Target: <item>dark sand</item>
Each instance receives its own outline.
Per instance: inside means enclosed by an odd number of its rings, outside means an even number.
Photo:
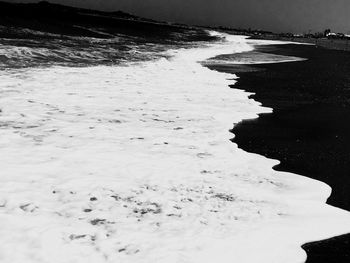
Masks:
[[[234,66],[209,66],[209,68],[221,71],[237,73],[240,78],[234,87],[256,93],[253,98],[264,105],[274,109],[274,114],[262,114],[257,120],[246,120],[235,126],[233,131],[236,136],[234,141],[241,148],[249,152],[261,154],[267,157],[280,160],[281,164],[275,167],[276,170],[292,172],[316,179],[331,185],[333,192],[327,203],[350,211],[350,52],[331,50],[309,46],[290,44],[292,45],[260,46],[254,52],[264,52],[282,55],[308,58],[307,61],[287,63]],[[329,240],[307,244],[303,246],[309,256],[307,262],[328,263],[336,262],[341,263],[350,262],[350,234]]]

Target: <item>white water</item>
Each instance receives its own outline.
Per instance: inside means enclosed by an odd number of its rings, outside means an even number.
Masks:
[[[220,54],[252,50],[243,37],[228,36],[228,42],[190,50],[173,51],[174,59],[136,64],[125,67],[105,67],[75,68],[55,67],[44,69],[31,69],[2,73],[0,85],[0,166],[0,262],[13,263],[50,262],[54,263],[107,262],[201,262],[229,262],[290,263],[303,262],[306,255],[300,247],[303,243],[350,232],[350,213],[324,204],[331,190],[327,185],[304,177],[272,170],[277,161],[243,151],[230,141],[232,124],[248,118],[256,118],[258,113],[271,111],[248,97],[250,93],[228,88],[229,83],[233,85],[235,76],[211,71],[196,62]]]

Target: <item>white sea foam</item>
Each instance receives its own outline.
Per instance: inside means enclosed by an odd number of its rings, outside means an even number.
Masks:
[[[248,97],[249,93],[229,88],[236,76],[208,70],[197,62],[219,54],[252,50],[243,37],[227,36],[228,41],[194,49],[172,51],[173,58],[136,64],[126,67],[110,67],[104,66],[85,68],[54,67],[45,69],[23,69],[9,73],[1,72],[0,154],[1,158],[0,195],[0,262],[52,262],[56,263],[105,262],[245,262],[274,263],[303,262],[306,253],[299,247],[304,243],[350,232],[350,216],[348,212],[324,204],[331,191],[327,185],[304,177],[272,170],[278,161],[245,152],[229,141],[232,124],[248,118],[256,118],[258,113],[271,111]]]

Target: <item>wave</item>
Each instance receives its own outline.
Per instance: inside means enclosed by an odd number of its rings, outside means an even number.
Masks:
[[[165,52],[165,57],[153,61],[133,63],[123,66],[25,68],[9,72],[1,71],[0,152],[1,156],[0,219],[3,226],[0,230],[0,257],[3,262],[144,262],[289,262],[302,262],[306,256],[300,245],[304,243],[350,232],[349,212],[324,204],[332,191],[326,184],[301,176],[272,170],[279,161],[243,151],[230,141],[232,124],[245,119],[257,118],[259,113],[273,111],[248,97],[249,93],[227,87],[235,83],[237,76],[209,70],[197,63],[218,55],[249,51],[253,48],[244,37],[222,35],[225,40],[190,49],[175,49]]]
[[[121,36],[107,39],[100,39],[88,37],[71,37],[48,39],[44,41],[41,39],[0,39],[0,70],[16,68],[35,67],[60,66],[86,66],[109,65],[120,65],[129,62],[137,62],[157,59],[161,57],[163,52],[169,49],[169,45],[148,43],[141,43],[135,39],[131,39],[125,36]]]
[[[189,48],[201,45],[206,41],[215,40],[215,36],[209,36],[205,30],[188,28],[181,29],[174,27],[168,30],[167,37],[154,34],[154,38],[137,36],[119,33],[110,33],[104,32],[105,28],[89,28],[84,28],[99,35],[99,37],[76,36],[72,35],[53,33],[35,30],[22,27],[5,27],[0,25],[0,70],[6,70],[16,68],[57,66],[80,67],[104,65],[123,65],[127,63],[153,60],[165,57],[164,52],[170,49],[181,48]],[[150,26],[155,31],[161,31],[160,25],[155,24]],[[73,26],[80,29],[84,27],[81,26]]]

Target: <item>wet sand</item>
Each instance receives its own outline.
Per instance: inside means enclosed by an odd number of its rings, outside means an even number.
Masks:
[[[233,132],[236,136],[234,141],[241,148],[249,152],[261,154],[267,157],[280,160],[281,164],[275,167],[276,170],[292,172],[325,182],[331,186],[333,192],[327,203],[350,211],[350,73],[350,52],[331,50],[311,46],[290,44],[284,45],[260,46],[253,52],[271,53],[277,55],[292,56],[304,58],[309,60],[288,63],[245,65],[210,65],[211,69],[226,72],[237,73],[239,77],[238,83],[233,87],[256,93],[252,97],[266,106],[274,109],[274,114],[262,114],[257,120],[245,120],[234,127]],[[303,246],[308,254],[307,262],[328,263],[334,262],[341,263],[350,262],[350,234],[325,241],[311,243]]]

